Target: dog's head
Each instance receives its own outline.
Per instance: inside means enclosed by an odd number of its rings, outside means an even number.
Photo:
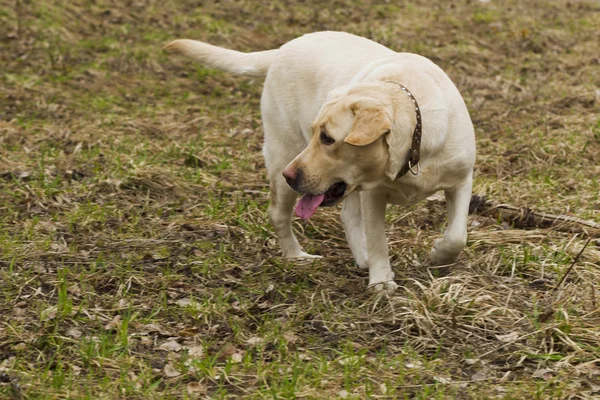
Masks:
[[[397,107],[389,92],[380,84],[370,83],[354,85],[350,88],[342,88],[331,93],[312,126],[313,136],[307,147],[284,169],[283,174],[290,186],[298,192],[306,195],[299,201],[299,206],[306,210],[305,217],[310,217],[318,206],[327,206],[335,204],[357,189],[369,189],[389,179],[394,179],[404,161],[409,144],[398,146],[394,139],[398,136],[395,130],[407,128],[412,121],[401,112],[399,116]]]

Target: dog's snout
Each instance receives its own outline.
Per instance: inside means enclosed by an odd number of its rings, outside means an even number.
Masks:
[[[283,173],[282,173],[288,184],[292,187],[293,187],[297,177],[297,170],[290,166],[288,166],[288,167],[284,169]]]

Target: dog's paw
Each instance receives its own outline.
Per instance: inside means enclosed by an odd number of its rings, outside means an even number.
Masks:
[[[355,261],[356,266],[360,269],[367,269],[369,268],[368,261],[366,258],[356,258]]]
[[[377,283],[369,284],[369,289],[375,292],[384,292],[392,293],[398,288],[398,284],[395,281],[391,280],[389,281],[381,282]]]
[[[289,255],[285,255],[285,258],[290,259],[301,261],[309,261],[323,258],[322,256],[309,254],[303,251],[300,251],[300,252]]]
[[[391,293],[395,291],[399,285],[394,281],[395,275],[391,268],[387,267],[388,268],[382,268],[378,270],[370,270],[370,276],[368,288],[376,292],[380,292],[385,291]]]
[[[430,257],[431,263],[436,266],[440,266],[452,264],[456,262],[460,253],[464,247],[464,243],[448,243],[445,239],[441,238],[436,240],[433,249],[431,250]]]

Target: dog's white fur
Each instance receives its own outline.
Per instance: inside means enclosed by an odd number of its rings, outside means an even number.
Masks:
[[[266,76],[261,101],[261,109],[265,135],[264,152],[271,188],[271,202],[269,213],[284,256],[291,258],[315,258],[304,252],[292,231],[292,211],[298,194],[287,185],[282,170],[295,171],[299,168],[312,169],[313,178],[307,183],[305,191],[320,194],[338,179],[348,183],[341,216],[349,245],[358,265],[369,270],[369,285],[378,290],[394,290],[396,285],[389,259],[384,223],[386,204],[412,205],[440,190],[444,190],[447,202],[448,226],[442,238],[436,241],[431,252],[432,262],[437,265],[454,263],[467,241],[467,216],[472,187],[472,176],[475,159],[475,140],[472,122],[460,93],[445,73],[430,60],[415,54],[395,52],[370,40],[342,32],[318,32],[295,39],[276,50],[252,53],[242,53],[191,40],[177,40],[166,46],[201,62],[205,65],[239,75]],[[374,143],[358,146],[342,142],[351,135],[353,114],[346,105],[369,103],[368,112],[382,112],[392,131],[370,132],[375,139]],[[393,81],[405,86],[415,95],[421,110],[423,125],[421,150],[420,175],[407,174],[395,180],[395,176],[406,161],[416,120],[414,105]],[[334,127],[328,133],[340,148],[335,154],[319,142],[319,124],[334,121]]]

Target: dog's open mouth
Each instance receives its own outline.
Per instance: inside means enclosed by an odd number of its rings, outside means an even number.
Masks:
[[[347,186],[345,182],[337,182],[329,187],[325,193],[316,195],[310,194],[305,194],[301,197],[296,206],[295,211],[298,216],[304,219],[310,218],[315,212],[318,207],[331,206],[337,203],[344,196]]]

